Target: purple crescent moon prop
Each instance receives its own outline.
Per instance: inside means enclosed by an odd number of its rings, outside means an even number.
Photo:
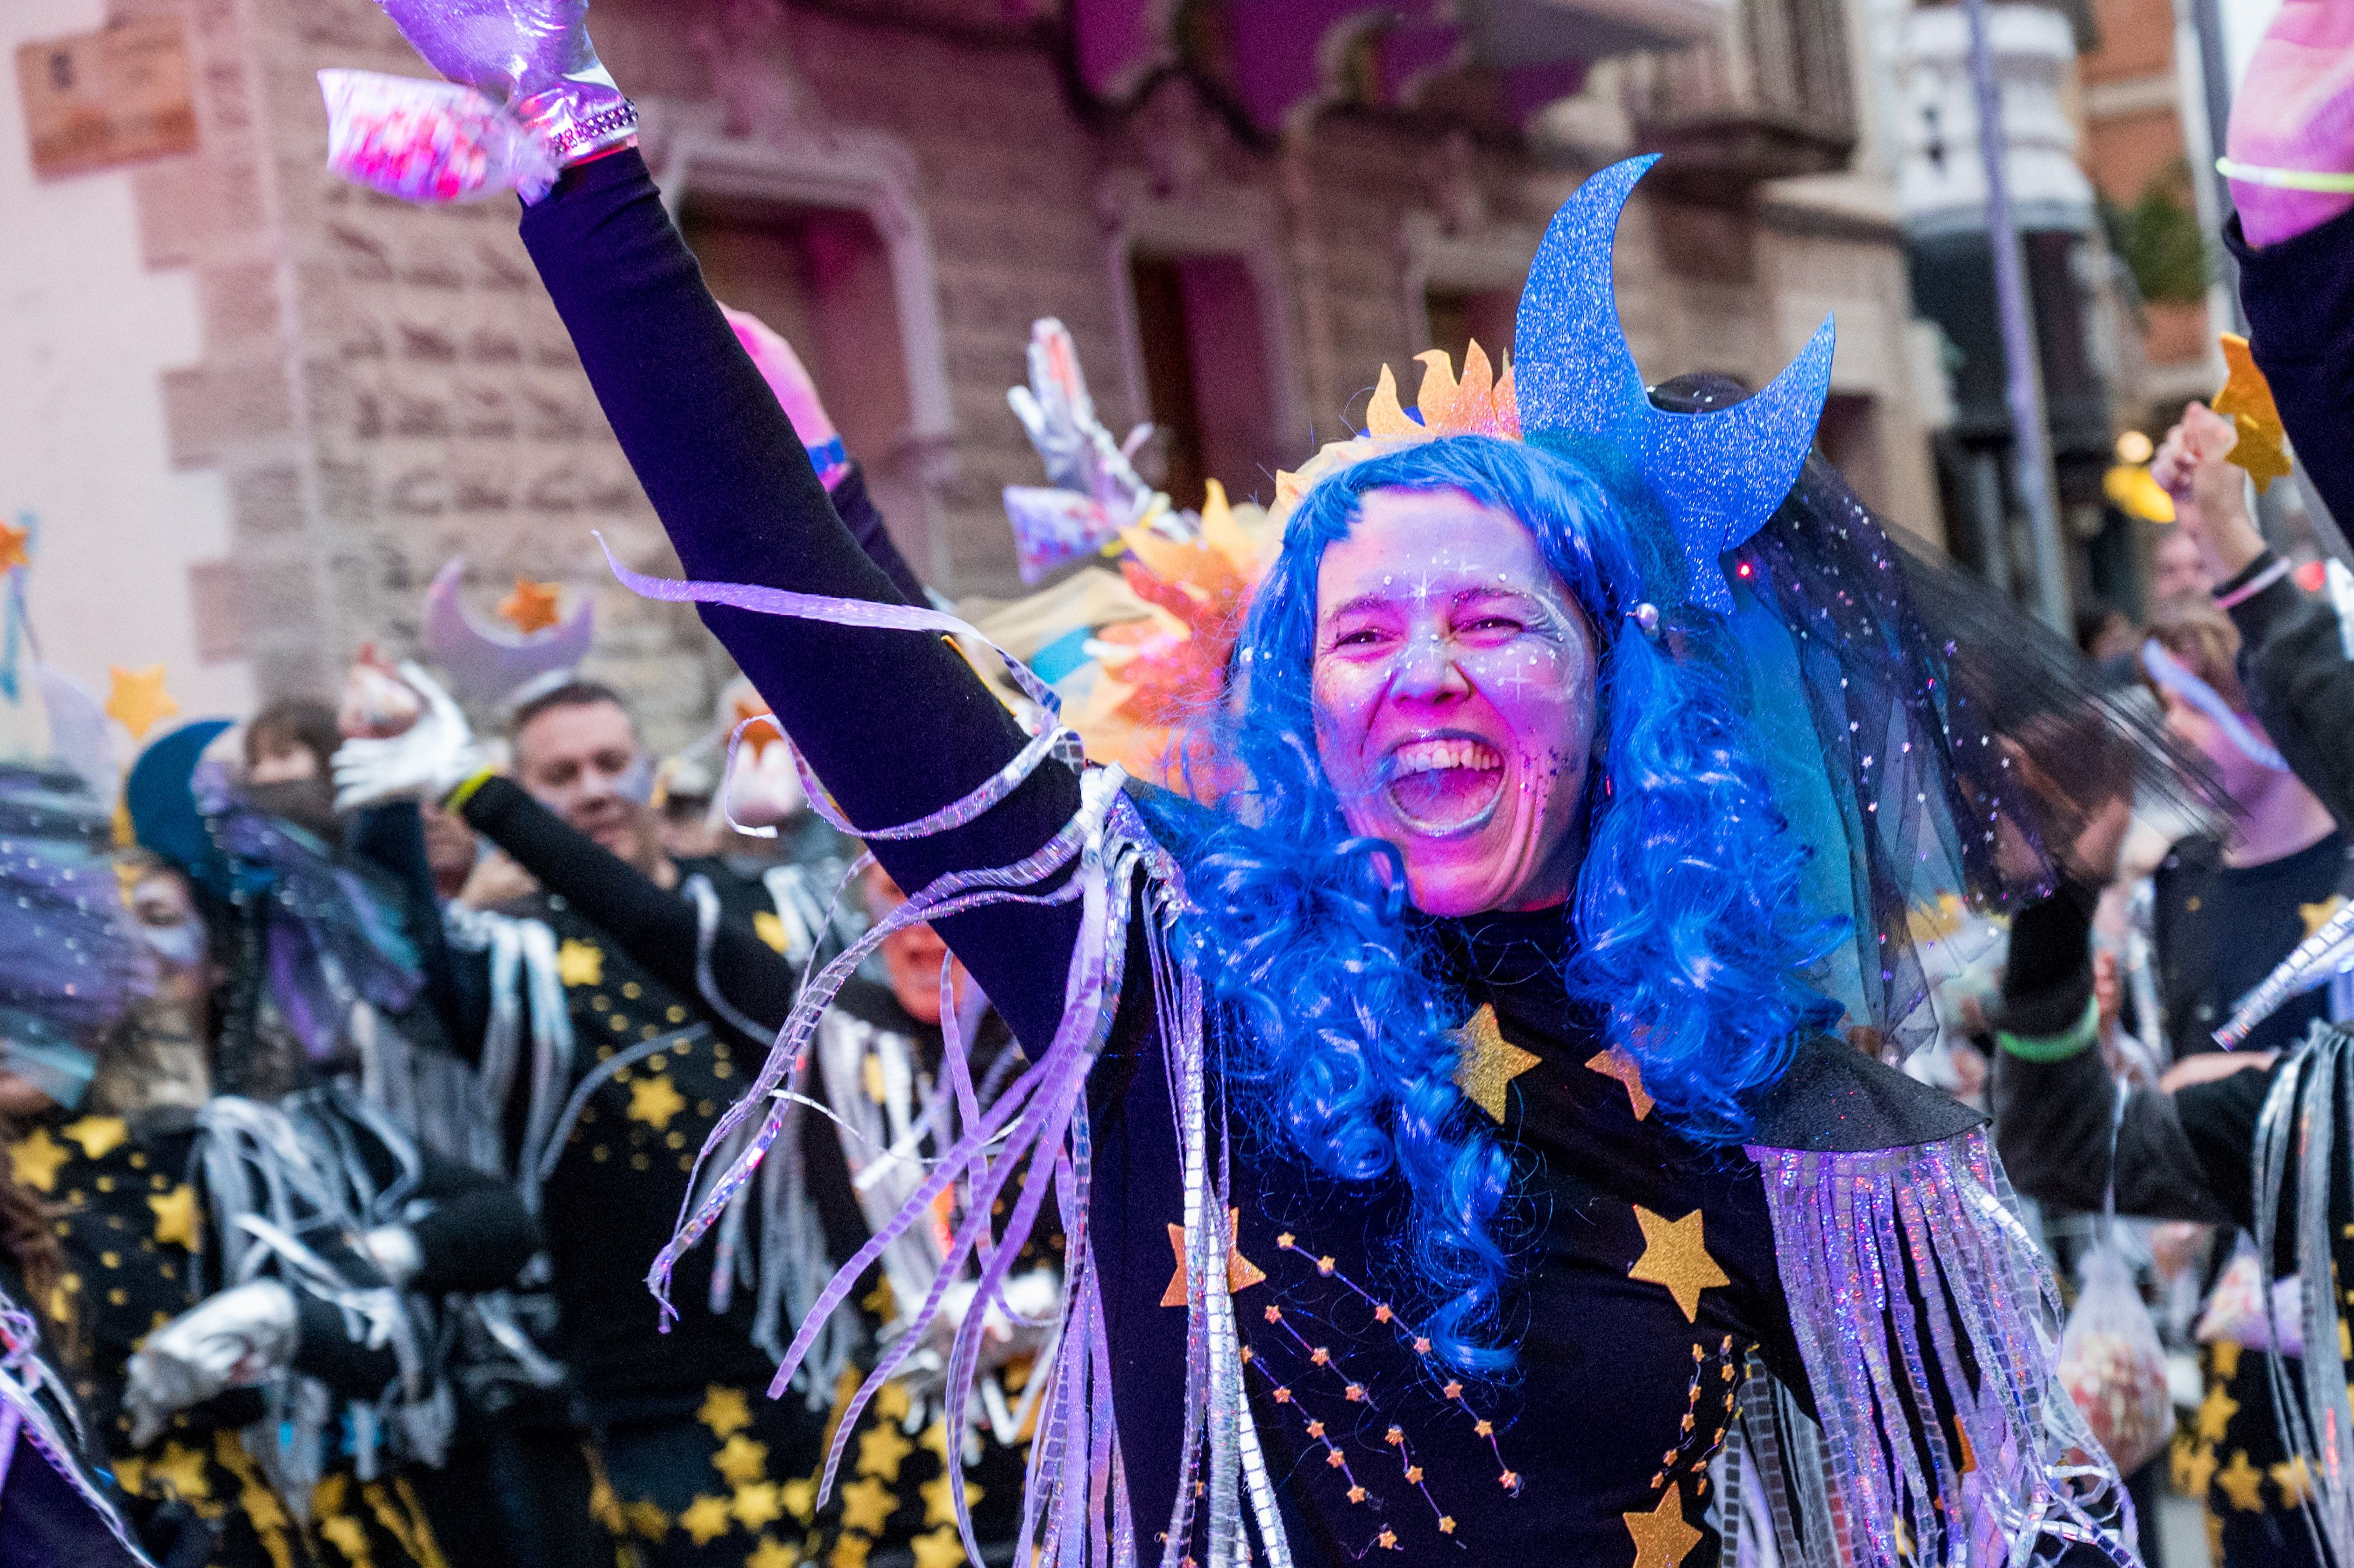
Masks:
[[[584,595],[570,617],[559,625],[528,635],[482,625],[463,605],[459,590],[465,566],[463,557],[454,557],[436,575],[425,597],[423,615],[425,646],[455,695],[462,702],[483,705],[494,705],[528,682],[552,671],[575,669],[585,659],[594,636],[593,605]]]
[[[1529,273],[1516,323],[1514,374],[1523,433],[1596,441],[1633,462],[1674,527],[1688,564],[1691,599],[1712,610],[1729,614],[1733,599],[1718,557],[1748,540],[1767,520],[1797,480],[1829,391],[1835,334],[1828,317],[1796,359],[1761,392],[1732,408],[1702,413],[1672,413],[1652,406],[1620,324],[1612,277],[1612,249],[1618,220],[1634,183],[1658,160],[1655,155],[1625,160],[1589,177],[1553,218]]]

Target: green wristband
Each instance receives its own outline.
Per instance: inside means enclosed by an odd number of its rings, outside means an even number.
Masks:
[[[2002,1030],[1996,1033],[2000,1050],[2022,1061],[2038,1064],[2052,1064],[2075,1057],[2096,1042],[2100,1032],[2097,998],[2089,1000],[2079,1022],[2062,1033],[2025,1038]]]
[[[461,814],[466,805],[485,782],[498,774],[493,766],[485,765],[475,771],[451,790],[442,802],[443,809],[453,814]]]

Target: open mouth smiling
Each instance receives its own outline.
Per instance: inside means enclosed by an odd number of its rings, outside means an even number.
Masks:
[[[1472,832],[1489,821],[1505,790],[1504,756],[1492,745],[1471,736],[1425,736],[1402,743],[1388,754],[1383,793],[1398,818],[1417,834],[1437,837]]]

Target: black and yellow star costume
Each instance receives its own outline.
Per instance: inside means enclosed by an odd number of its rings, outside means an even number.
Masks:
[[[509,780],[486,778],[462,798],[463,817],[540,879],[545,891],[504,911],[547,927],[575,1040],[564,1086],[567,1113],[548,1143],[541,1213],[563,1325],[556,1349],[571,1371],[594,1432],[593,1512],[648,1567],[814,1562],[854,1568],[868,1560],[942,1562],[954,1535],[943,1464],[946,1426],[903,1388],[864,1414],[834,1499],[817,1510],[818,1472],[859,1365],[830,1367],[813,1399],[802,1388],[769,1399],[775,1346],[763,1348],[754,1268],[736,1266],[716,1310],[711,1283],[720,1250],[706,1247],[683,1260],[672,1290],[679,1319],[663,1334],[644,1284],[647,1267],[668,1239],[705,1138],[755,1074],[798,985],[798,970],[743,919],[725,916],[705,939],[691,903],[655,885],[554,817]],[[820,1277],[865,1242],[865,1222],[838,1142],[822,1131],[809,1142],[805,1188],[820,1232]],[[1010,1536],[1022,1486],[1019,1450],[978,1434],[965,1451],[968,1489],[984,1530]],[[938,1066],[940,1035],[907,1017],[882,987],[854,983],[841,1004],[866,1027],[909,1043],[900,1054]],[[871,1346],[896,1305],[879,1271],[863,1284],[862,1346]],[[522,1104],[508,1107],[510,1138],[520,1146],[532,1113]],[[725,1007],[705,997],[695,973],[700,948]],[[1017,1405],[1026,1369],[1015,1364],[999,1380]],[[722,904],[740,916],[743,888],[721,886]],[[1033,1256],[1046,1259],[1058,1238],[1042,1226]]]
[[[54,1206],[68,1267],[39,1310],[54,1323],[71,1326],[78,1351],[74,1392],[124,1491],[139,1499],[181,1500],[218,1529],[216,1568],[444,1568],[439,1547],[397,1462],[366,1481],[348,1443],[334,1441],[303,1509],[292,1504],[243,1433],[266,1414],[260,1390],[238,1390],[175,1416],[162,1436],[133,1448],[124,1403],[126,1361],[149,1333],[198,1303],[202,1265],[211,1248],[211,1213],[192,1166],[201,1132],[186,1112],[157,1111],[138,1118],[59,1112],[39,1121],[7,1149],[12,1176]],[[431,1161],[412,1196],[433,1210],[410,1223],[425,1263],[413,1285],[421,1291],[491,1288],[513,1275],[531,1250],[528,1224],[504,1189],[462,1169]],[[373,1401],[398,1375],[389,1355],[354,1342],[339,1311],[296,1291],[301,1333],[294,1370],[348,1397]],[[396,1156],[353,1128],[379,1180],[389,1183],[398,1170]]]

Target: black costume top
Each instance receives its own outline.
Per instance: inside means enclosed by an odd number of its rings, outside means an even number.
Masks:
[[[1790,1384],[1805,1382],[1790,1353],[1759,1181],[1734,1151],[1702,1152],[1636,1109],[1628,1083],[1591,1067],[1599,1044],[1563,1006],[1553,973],[1567,938],[1556,916],[1461,922],[1448,933],[1467,995],[1489,997],[1503,1044],[1537,1058],[1500,1103],[1527,1185],[1516,1327],[1522,1371],[1501,1394],[1458,1390],[1417,1353],[1394,1253],[1395,1191],[1331,1188],[1267,1149],[1239,1150],[1240,1252],[1237,1307],[1254,1354],[1251,1387],[1298,1552],[1338,1562],[1385,1542],[1450,1563],[1460,1547],[1500,1551],[1500,1560],[1653,1561],[1704,1563],[1702,1469],[1720,1431],[1726,1366],[1756,1345]],[[892,603],[897,593],[838,524],[791,429],[716,309],[634,151],[580,166],[524,218],[524,234],[614,428],[693,577]],[[973,789],[1017,754],[1025,736],[957,653],[941,640],[705,607],[700,613],[759,688],[851,821],[910,821]],[[1176,1265],[1168,1227],[1180,1219],[1178,1145],[1146,986],[1130,986],[1097,1081],[1093,1244],[1104,1287],[1128,1482],[1145,1533],[1174,1493],[1185,1314],[1163,1305]],[[1784,1090],[1808,1098],[1793,1147],[1868,1148],[1938,1140],[1972,1126],[1971,1114],[1831,1044],[1805,1053]],[[938,923],[1021,1039],[1043,1044],[1059,1019],[1078,910],[1002,905]],[[901,886],[921,887],[944,872],[1016,862],[1055,833],[1077,806],[1078,775],[1050,761],[973,824],[875,848]]]
[[[769,1040],[743,1034],[704,1000],[695,969],[700,936],[696,910],[569,827],[508,779],[491,779],[466,800],[462,814],[543,883],[545,890],[513,911],[545,921],[559,939],[558,963],[575,1018],[579,1083],[600,1072],[544,1187],[543,1213],[563,1316],[562,1349],[599,1422],[675,1414],[698,1406],[712,1387],[762,1388],[774,1369],[754,1344],[755,1289],[739,1281],[723,1315],[707,1309],[715,1248],[702,1248],[683,1262],[673,1287],[680,1319],[663,1336],[643,1278],[678,1215],[695,1155],[716,1120],[757,1070]],[[843,1491],[821,1512],[807,1484],[788,1489],[785,1507],[825,1538],[846,1533],[885,1553],[939,1526],[944,1444],[934,1428],[868,1440],[906,1415],[905,1400],[885,1399],[862,1416]],[[753,934],[748,920],[723,918],[713,932],[708,958],[714,987],[744,1021],[772,1032],[789,1012],[800,969]],[[805,1141],[804,1174],[832,1260],[846,1260],[866,1239],[865,1221],[832,1127],[814,1124]],[[980,1463],[967,1467],[977,1531],[984,1542],[1010,1540],[1019,1513],[1022,1451],[983,1438]],[[925,1072],[938,1073],[941,1032],[909,1017],[886,989],[854,978],[835,1000],[840,1014],[906,1040]],[[854,1292],[870,1347],[891,1313],[875,1270]],[[834,1424],[821,1400],[788,1463],[814,1471],[818,1441]],[[719,869],[713,881],[724,902],[742,912],[750,885]],[[1042,1225],[1019,1255],[1037,1262],[1060,1244],[1053,1226]],[[1002,1037],[985,1029],[975,1046],[983,1063]]]
[[[150,1332],[199,1303],[198,1283],[219,1288],[218,1244],[196,1159],[201,1134],[186,1111],[165,1107],[136,1118],[55,1112],[8,1148],[14,1178],[54,1205],[68,1267],[41,1311],[73,1330],[76,1399],[127,1493],[186,1503],[222,1532],[213,1562],[252,1568],[315,1557],[317,1541],[386,1563],[431,1561],[399,1532],[419,1529],[418,1510],[397,1483],[361,1482],[339,1426],[316,1493],[311,1541],[238,1435],[266,1414],[260,1390],[235,1390],[173,1417],[157,1438],[133,1448],[123,1402],[127,1360]],[[496,1289],[512,1280],[536,1245],[529,1220],[513,1193],[493,1179],[427,1153],[400,1217],[417,1238],[421,1266],[408,1286],[419,1295]],[[393,1351],[355,1340],[339,1310],[295,1287],[298,1335],[293,1368],[351,1400],[376,1401],[399,1376]],[[344,1120],[346,1140],[380,1188],[391,1188],[402,1175],[401,1160],[360,1122]],[[355,1281],[378,1277],[344,1237],[314,1234],[302,1238]],[[333,1091],[321,1091],[317,1112],[335,1118]]]

